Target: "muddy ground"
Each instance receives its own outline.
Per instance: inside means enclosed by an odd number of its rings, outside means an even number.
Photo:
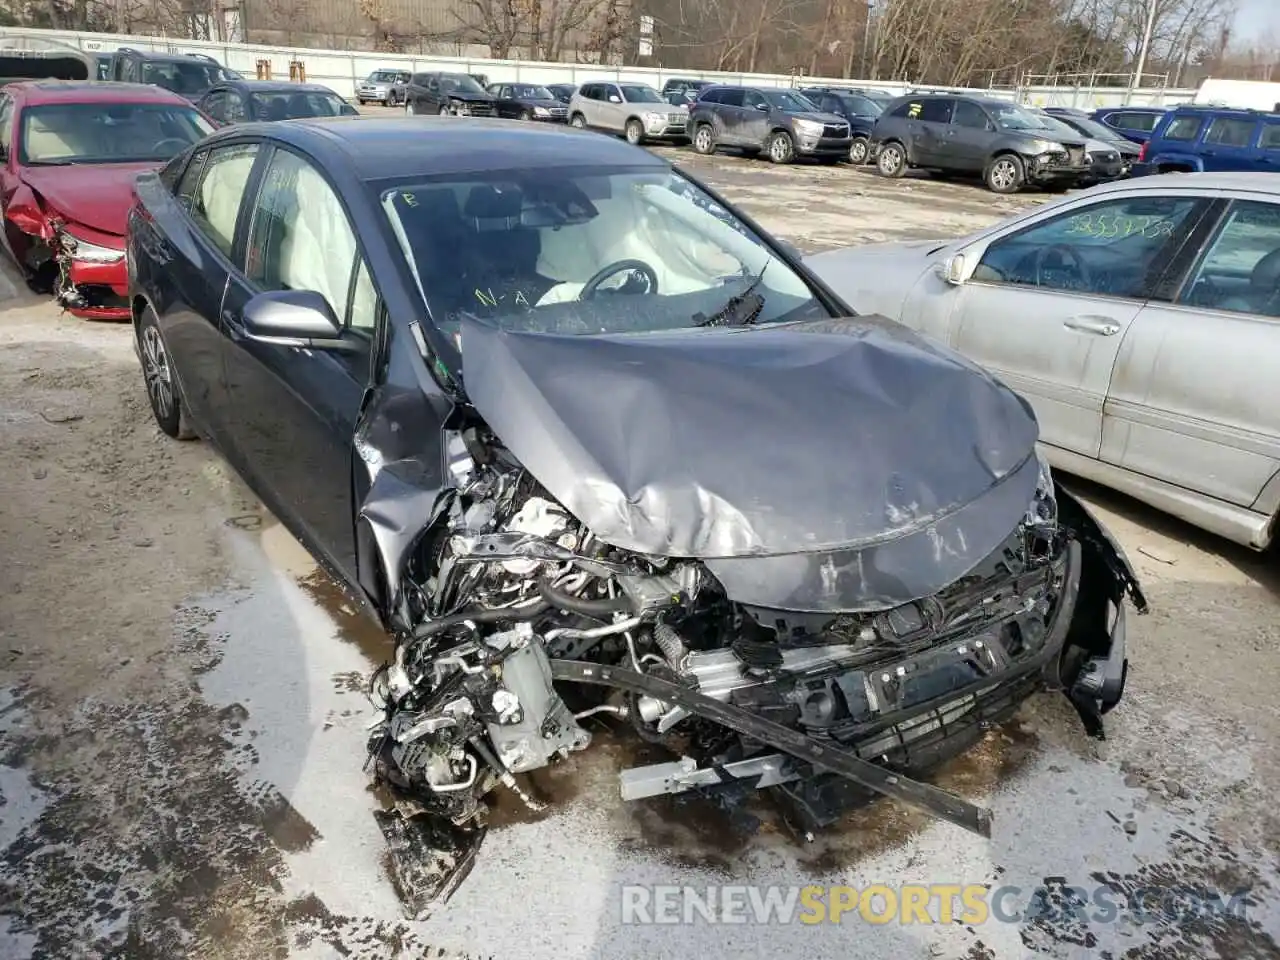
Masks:
[[[1078,485],[1128,550],[1143,579],[1154,612],[1130,621],[1131,688],[1101,744],[1086,740],[1065,700],[1040,697],[939,776],[939,783],[989,803],[997,820],[989,842],[882,802],[807,844],[791,838],[767,804],[750,804],[730,820],[705,801],[620,803],[615,774],[640,756],[633,741],[598,728],[599,746],[533,781],[554,806],[537,818],[504,803],[471,878],[445,910],[428,922],[406,922],[387,877],[361,750],[370,713],[362,685],[387,646],[204,443],[172,443],[153,427],[127,328],[62,318],[47,301],[1,286],[0,382],[0,957],[98,958],[430,957],[585,958],[767,955],[852,958],[1073,956],[1223,958],[1280,956],[1275,899],[1280,745],[1275,692],[1280,634],[1280,562],[1238,549],[1114,494]],[[887,924],[627,926],[621,920],[622,885],[897,883],[986,883],[1016,887],[1015,905],[1041,885],[1061,902],[1064,885],[1108,890],[1113,900],[1140,887],[1249,892],[1242,917],[1188,919],[1057,915],[972,926]],[[863,171],[691,157],[689,163],[773,230],[804,248],[964,233],[1044,196],[997,199],[973,185],[881,180]]]

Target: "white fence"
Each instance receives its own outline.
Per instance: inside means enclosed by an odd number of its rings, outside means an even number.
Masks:
[[[109,52],[123,46],[152,51],[205,53],[247,76],[254,76],[258,60],[270,60],[274,76],[288,78],[290,60],[303,61],[307,80],[329,86],[344,97],[353,98],[356,82],[378,68],[390,67],[416,71],[437,70],[485,74],[492,82],[505,81],[582,83],[594,80],[613,80],[647,83],[660,88],[667,78],[678,77],[774,86],[837,84],[880,88],[897,94],[919,89],[903,83],[785,75],[718,72],[692,70],[456,57],[384,54],[367,51],[343,51],[66,31],[0,28],[0,37],[9,45],[39,46],[51,40],[92,52]],[[983,89],[965,88],[966,92],[1004,98],[1039,106],[1097,107],[1122,104],[1166,106],[1193,100],[1195,90],[1137,89],[1130,98],[1127,90],[1113,87],[1062,86],[1027,86],[1015,88]]]

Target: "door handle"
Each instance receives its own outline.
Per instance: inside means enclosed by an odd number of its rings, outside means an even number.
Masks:
[[[1092,315],[1084,315],[1066,319],[1062,325],[1067,329],[1089,334],[1105,336],[1112,336],[1119,332],[1121,325],[1109,317]]]

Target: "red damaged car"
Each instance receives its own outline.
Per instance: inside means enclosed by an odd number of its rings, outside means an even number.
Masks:
[[[0,202],[4,223],[4,245],[34,287],[52,290],[60,304],[73,315],[91,319],[129,319],[124,237],[134,181],[139,173],[155,169],[214,130],[212,125],[187,99],[157,86],[135,84],[44,80],[10,83],[0,91]]]

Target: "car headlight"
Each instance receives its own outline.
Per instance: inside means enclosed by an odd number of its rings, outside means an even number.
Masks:
[[[535,106],[533,112],[535,116],[544,117],[549,116],[550,112],[547,108],[539,106]]]
[[[66,233],[64,243],[74,260],[93,263],[112,263],[121,260],[124,256],[124,250],[95,244]]]
[[[819,136],[823,133],[824,125],[816,121],[801,119],[794,120],[794,126],[798,133],[810,136]]]
[[[1094,161],[1094,155],[1090,153],[1086,152],[1084,155],[1084,164],[1092,164]]]
[[[666,118],[665,114],[654,112],[648,112],[644,114],[644,119],[646,124],[653,125],[663,124],[666,122]]]

